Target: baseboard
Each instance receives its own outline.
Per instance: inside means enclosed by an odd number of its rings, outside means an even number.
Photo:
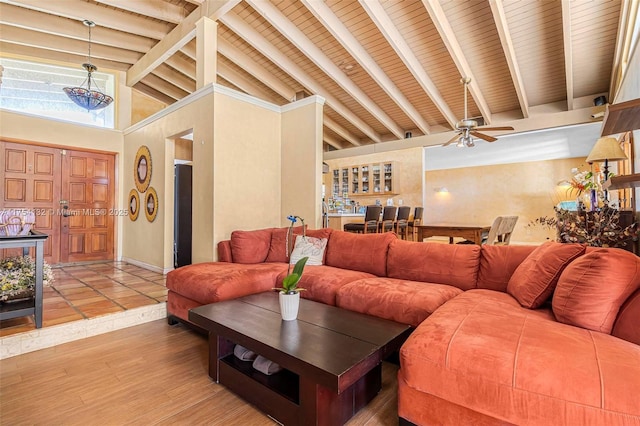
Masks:
[[[175,268],[172,267],[166,268],[162,268],[157,266],[148,264],[135,259],[128,258],[123,256],[121,259],[124,262],[150,270],[154,272],[157,272],[165,275],[169,272]]]

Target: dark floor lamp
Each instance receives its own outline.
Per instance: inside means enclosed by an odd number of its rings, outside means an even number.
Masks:
[[[612,137],[603,137],[598,139],[586,160],[587,163],[591,164],[600,161],[604,161],[603,177],[605,181],[609,178],[608,162],[611,161],[624,160],[628,158],[622,149],[617,139]],[[608,193],[605,189],[604,195],[606,201],[608,198]]]

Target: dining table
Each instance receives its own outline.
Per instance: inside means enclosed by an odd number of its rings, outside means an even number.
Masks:
[[[449,237],[449,243],[453,244],[454,238],[459,237],[471,241],[477,245],[481,245],[483,236],[487,235],[491,227],[490,225],[474,225],[464,224],[442,223],[426,223],[417,226],[417,241],[421,242],[426,238],[437,236]]]

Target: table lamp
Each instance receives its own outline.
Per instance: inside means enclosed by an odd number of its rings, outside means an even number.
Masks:
[[[586,160],[587,163],[592,163],[598,161],[604,161],[604,180],[607,180],[609,175],[608,168],[608,161],[623,160],[628,158],[622,149],[617,139],[612,137],[603,137],[598,139]]]
[[[620,146],[620,144],[616,138],[610,137],[603,137],[598,139],[586,160],[587,163],[592,163],[598,161],[604,161],[604,167],[603,171],[604,181],[608,179],[609,174],[608,167],[608,160],[624,160],[628,158]],[[604,190],[604,196],[605,200],[608,200],[608,191]]]

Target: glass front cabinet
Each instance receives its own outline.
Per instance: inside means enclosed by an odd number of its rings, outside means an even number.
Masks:
[[[361,196],[394,195],[399,193],[397,178],[397,171],[395,162],[384,162],[382,163],[375,163],[356,165],[332,170],[332,192],[334,196],[346,197]]]

